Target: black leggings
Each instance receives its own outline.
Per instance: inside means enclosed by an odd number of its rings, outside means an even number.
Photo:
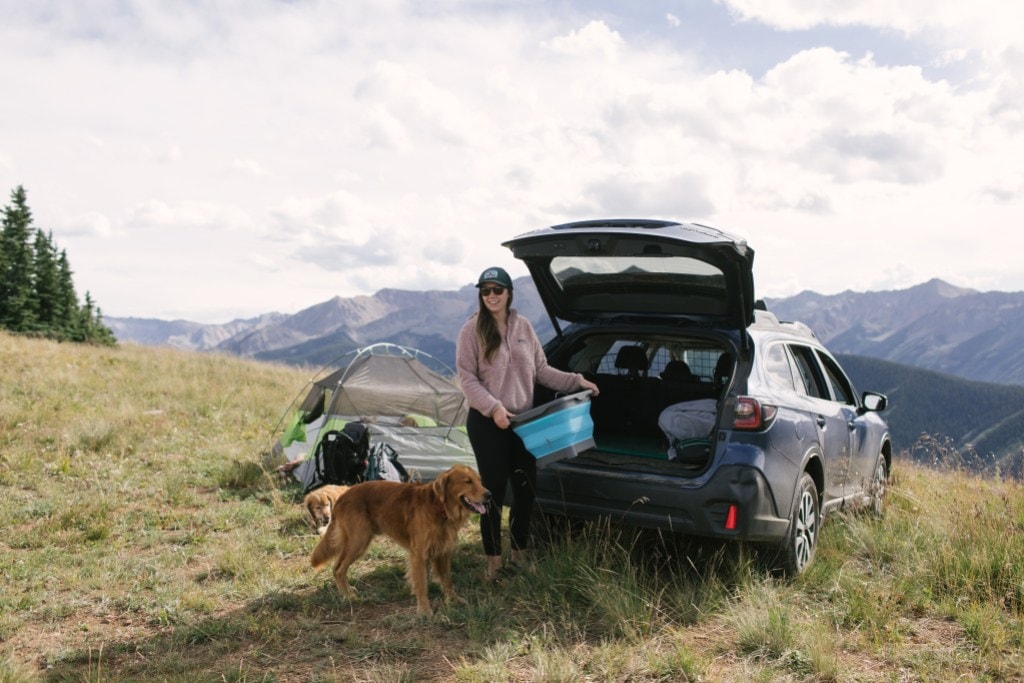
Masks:
[[[491,418],[486,417],[472,408],[467,416],[467,431],[475,456],[478,471],[485,487],[491,492],[492,498],[487,514],[480,516],[480,529],[485,555],[501,555],[501,515],[506,491],[511,482],[512,501],[509,506],[510,545],[513,550],[521,550],[528,547],[531,516],[535,502],[536,462],[512,429],[500,429]]]

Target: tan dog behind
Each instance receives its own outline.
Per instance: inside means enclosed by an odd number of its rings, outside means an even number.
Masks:
[[[332,508],[336,500],[350,488],[349,486],[326,485],[309,492],[304,499],[303,504],[308,514],[307,521],[313,530],[323,536],[332,518]]]
[[[311,565],[318,569],[335,558],[333,573],[338,590],[349,598],[354,594],[347,577],[348,568],[364,554],[377,534],[385,534],[408,551],[406,578],[416,599],[418,613],[431,614],[428,596],[428,563],[441,587],[446,601],[457,598],[452,583],[451,564],[458,533],[473,511],[485,515],[491,495],[473,469],[463,465],[456,465],[441,474],[431,483],[403,483],[391,481],[370,481],[354,485],[336,502],[330,524],[311,555]]]

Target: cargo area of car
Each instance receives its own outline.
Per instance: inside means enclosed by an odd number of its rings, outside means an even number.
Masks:
[[[667,441],[664,435],[644,437],[635,437],[631,435],[600,433],[595,426],[595,448],[605,453],[661,460],[666,459],[667,447]]]
[[[673,461],[668,458],[668,441],[664,435],[659,437],[633,438],[626,435],[603,435],[596,431],[595,424],[594,447],[577,453],[570,461],[576,464],[588,464],[640,473],[661,474],[672,473],[684,476],[698,473],[706,467],[713,443],[710,438],[703,440],[706,447],[697,457],[692,456],[685,461]]]
[[[582,341],[568,367],[585,375],[598,385],[599,395],[591,397],[590,413],[594,424],[594,447],[578,454],[573,462],[657,473],[676,471],[682,474],[699,471],[705,467],[711,454],[713,423],[704,423],[689,434],[677,434],[678,439],[670,439],[659,424],[659,418],[667,408],[686,411],[686,406],[714,407],[732,370],[732,357],[719,345],[706,340],[671,337],[636,338],[623,335],[601,335]],[[677,459],[670,462],[669,448],[688,439],[692,442],[676,451]]]

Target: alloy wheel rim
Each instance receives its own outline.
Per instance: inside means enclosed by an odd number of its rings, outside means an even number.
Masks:
[[[873,482],[872,499],[872,503],[875,513],[882,513],[884,495],[886,491],[886,468],[884,462],[880,459],[877,465]]]
[[[805,490],[801,496],[796,518],[795,553],[796,564],[798,571],[802,571],[809,563],[813,553],[817,522],[813,496]]]

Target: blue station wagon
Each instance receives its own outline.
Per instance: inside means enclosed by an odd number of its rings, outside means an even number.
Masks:
[[[871,506],[880,514],[892,457],[892,445],[885,420],[886,396],[871,392],[858,393],[836,359],[803,323],[780,321],[755,300],[752,272],[754,252],[743,239],[704,225],[664,221],[615,219],[568,223],[524,234],[504,243],[528,268],[554,325],[555,336],[544,348],[551,366],[587,375],[601,390],[591,401],[594,446],[538,470],[537,499],[543,518],[598,519],[697,536],[755,542],[769,549],[773,566],[791,576],[804,571],[813,561],[822,520],[828,512],[846,506]],[[538,386],[537,404],[557,398]]]

